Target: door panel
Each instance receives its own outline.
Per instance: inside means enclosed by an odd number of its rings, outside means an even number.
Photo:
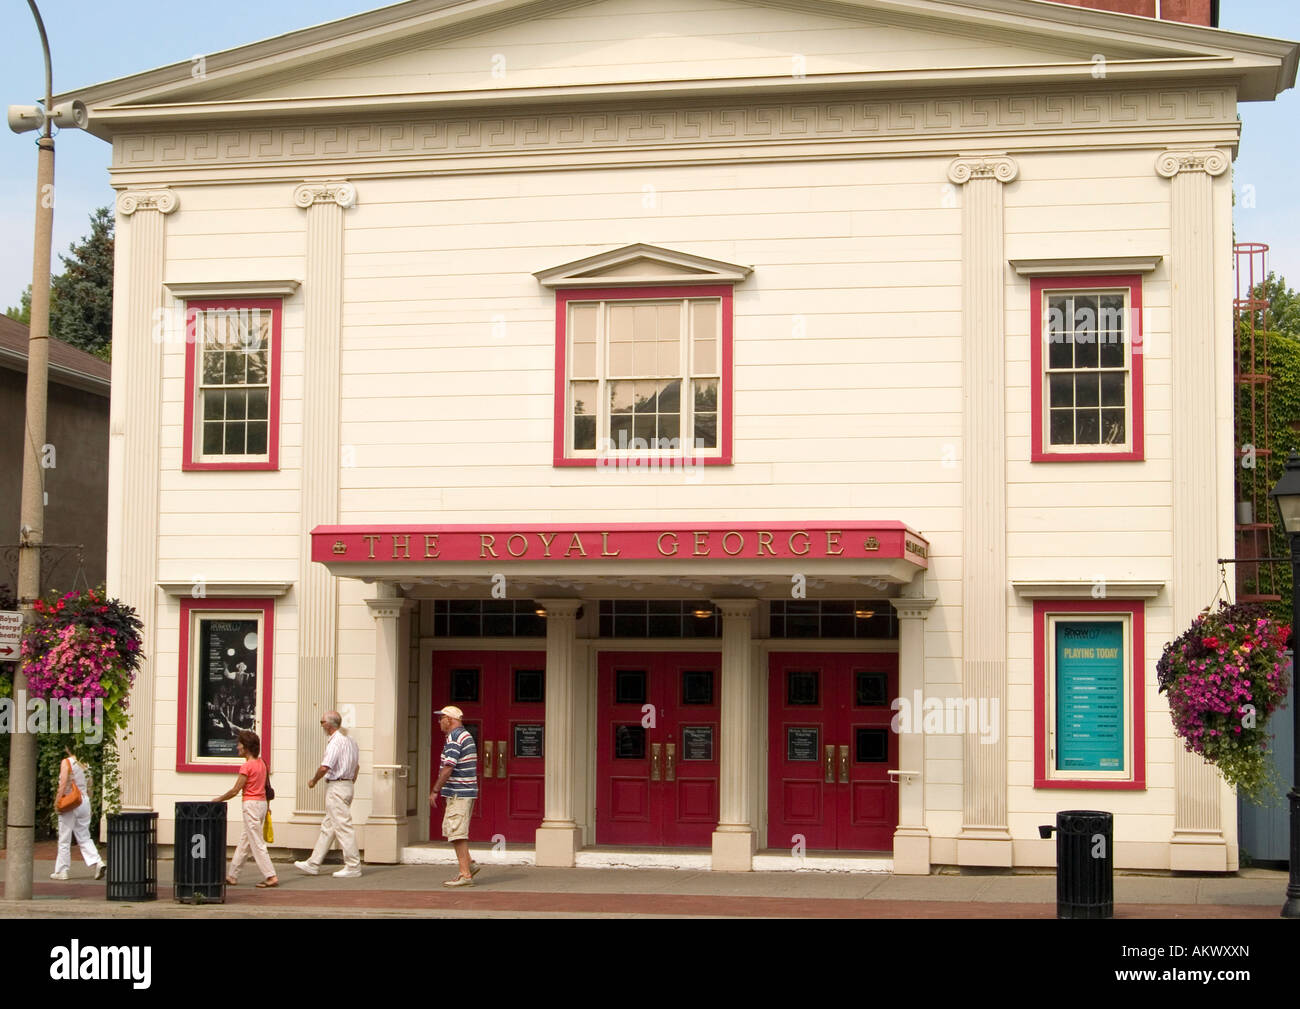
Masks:
[[[774,848],[793,847],[801,837],[807,850],[890,850],[898,814],[897,785],[889,780],[887,770],[898,765],[898,739],[890,729],[891,700],[897,693],[897,654],[891,653],[852,655],[829,653],[772,653],[769,670],[769,845]]]
[[[474,736],[479,755],[479,792],[470,825],[470,841],[490,842],[499,837],[514,843],[533,843],[544,809],[545,652],[433,652],[432,688],[434,712],[451,703],[463,709],[465,728]],[[432,735],[432,775],[436,780],[444,738],[435,718]],[[431,838],[441,838],[442,803],[430,815]]]
[[[601,653],[598,666],[598,728],[596,843],[660,846],[708,846],[718,821],[719,798],[720,658],[716,653]]]

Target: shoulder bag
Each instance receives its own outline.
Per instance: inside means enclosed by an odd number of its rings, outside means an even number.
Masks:
[[[59,813],[68,812],[75,809],[81,805],[83,797],[73,775],[73,766],[69,763],[67,788],[64,793],[57,798],[56,807]]]

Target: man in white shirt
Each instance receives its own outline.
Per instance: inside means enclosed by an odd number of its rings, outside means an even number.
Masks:
[[[360,859],[350,809],[354,794],[354,786],[359,770],[359,751],[356,742],[341,732],[341,718],[337,711],[329,711],[322,716],[320,723],[328,738],[324,759],[308,785],[313,789],[323,776],[327,782],[325,802],[326,810],[319,837],[312,854],[307,860],[293,863],[299,870],[310,875],[319,875],[320,868],[336,836],[344,856],[344,868],[332,874],[337,878],[356,878],[361,876]]]

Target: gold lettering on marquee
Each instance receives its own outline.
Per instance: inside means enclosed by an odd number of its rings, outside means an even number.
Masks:
[[[553,533],[548,534],[544,532],[539,532],[538,534],[543,543],[545,549],[544,558],[551,558],[551,545],[557,534]]]
[[[392,559],[397,560],[399,547],[403,552],[403,559],[410,559],[410,552],[409,548],[410,542],[410,537],[408,533],[401,536],[393,535],[393,554]]]
[[[705,542],[708,536],[708,531],[695,531],[693,535],[694,537],[694,545],[693,556],[708,556],[710,555]]]
[[[843,548],[840,546],[839,539],[843,532],[836,530],[826,530],[826,552],[828,556],[838,556],[843,554]]]
[[[424,538],[425,540],[425,559],[431,558],[435,559],[439,558],[439,549],[438,542],[439,534],[426,534]]]
[[[805,531],[795,531],[790,534],[788,544],[791,553],[797,556],[802,556],[808,554],[810,547],[810,537]],[[802,550],[795,549],[794,542],[797,536],[804,536],[804,545]]]
[[[601,557],[617,557],[621,555],[621,550],[610,553],[608,549],[609,544],[608,541],[610,533],[608,532],[602,532],[602,548]]]
[[[575,532],[572,535],[570,544],[564,555],[566,558],[572,553],[575,548],[580,552],[580,556],[586,557],[587,553],[582,544],[579,534]]]
[[[905,539],[905,548],[906,552],[912,553],[922,558],[927,557],[927,551],[926,547],[909,539]]]
[[[363,534],[363,539],[367,540],[369,544],[369,550],[368,559],[375,559],[375,544],[380,537],[378,534]]]
[[[724,533],[722,540],[722,547],[725,553],[730,556],[734,556],[740,552],[744,546],[744,539],[743,534],[735,530]],[[736,536],[739,542],[735,550],[728,549],[728,537]]]
[[[513,557],[519,557],[525,555],[528,549],[528,543],[526,537],[522,534],[516,533],[509,536],[506,548],[509,554]],[[522,545],[520,550],[516,552],[513,548],[513,544],[516,539],[520,540]]]
[[[674,532],[664,532],[659,535],[657,542],[658,549],[661,555],[666,556],[675,556],[678,551],[678,545],[677,534]],[[664,541],[665,537],[672,537],[672,551],[664,550]]]
[[[487,557],[489,551],[492,558],[496,559],[498,556],[494,548],[495,537],[491,534],[480,534],[481,548],[480,559]]]
[[[770,556],[776,556],[775,551],[772,545],[773,533],[769,531],[760,531],[757,533],[758,549],[757,556],[761,557],[765,546]]]

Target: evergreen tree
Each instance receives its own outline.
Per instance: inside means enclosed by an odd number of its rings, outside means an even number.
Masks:
[[[114,249],[114,216],[110,207],[102,207],[91,213],[91,233],[78,243],[69,246],[69,255],[60,255],[65,268],[52,282],[50,317],[50,334],[56,338],[107,360],[111,351]]]
[[[31,293],[31,285],[29,284],[22,294],[20,305],[11,307],[6,310],[5,315],[25,325],[30,325]]]

